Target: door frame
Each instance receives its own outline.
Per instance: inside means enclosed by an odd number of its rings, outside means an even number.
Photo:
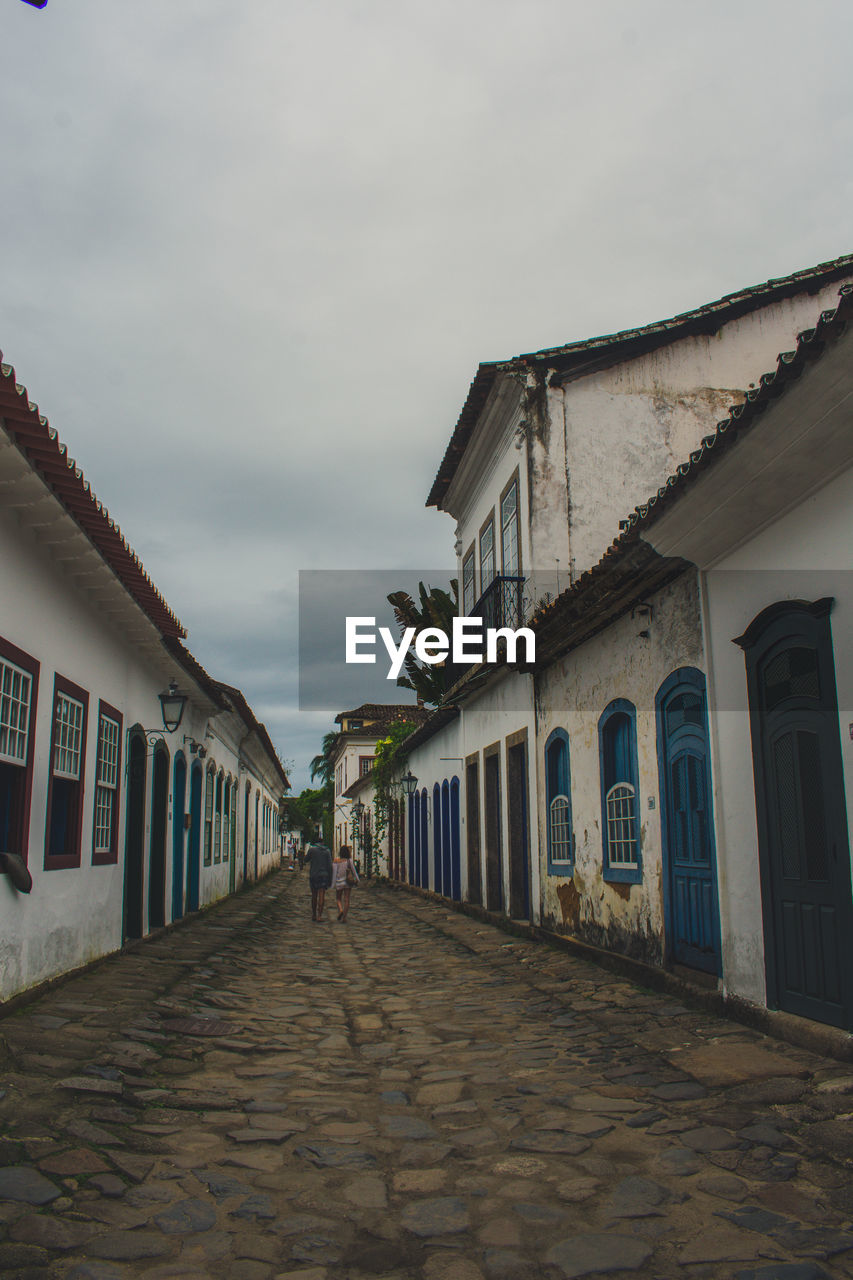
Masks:
[[[849,838],[838,710],[834,652],[829,618],[835,598],[823,597],[815,601],[780,600],[761,611],[735,643],[744,650],[752,747],[765,963],[765,975],[768,1006],[853,1031],[853,879],[851,875]],[[818,656],[818,673],[821,690],[820,712],[827,725],[829,756],[821,760],[825,811],[842,841],[842,848],[835,847],[832,861],[838,870],[830,883],[834,891],[846,889],[846,900],[836,899],[839,913],[837,936],[847,952],[839,955],[840,1013],[832,1017],[820,1017],[813,1005],[828,1003],[815,997],[790,995],[784,992],[779,955],[781,940],[776,925],[776,906],[782,895],[776,893],[769,818],[768,761],[766,749],[767,719],[762,710],[759,670],[772,651],[783,643],[799,640],[815,648]]]
[[[706,677],[702,671],[693,667],[681,667],[670,674],[659,687],[655,700],[656,722],[656,742],[659,782],[663,898],[664,906],[664,949],[666,962],[681,964],[722,976],[722,954],[718,873],[716,848],[714,803],[712,777]],[[691,964],[691,959],[675,955],[675,905],[672,879],[675,865],[671,841],[669,745],[664,712],[669,697],[681,688],[693,690],[701,694],[703,706],[703,723],[701,733],[704,749],[705,783],[708,811],[709,856],[714,913],[713,922],[715,966],[711,969]]]

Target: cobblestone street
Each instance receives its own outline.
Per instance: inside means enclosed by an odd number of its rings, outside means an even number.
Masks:
[[[70,980],[0,1022],[0,1273],[5,1277],[227,1277],[236,1280],[358,1280],[369,1277],[468,1280],[633,1273],[645,1277],[800,1280],[853,1275],[853,1192],[850,1181],[853,1069],[685,1006],[543,944],[521,940],[427,899],[377,886],[356,889],[347,926],[311,922],[307,876],[281,872],[196,919]]]

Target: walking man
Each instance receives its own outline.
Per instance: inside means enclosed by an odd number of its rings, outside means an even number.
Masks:
[[[321,921],[326,889],[331,885],[332,871],[332,856],[330,850],[322,841],[322,836],[318,836],[317,842],[311,845],[307,852],[307,858],[312,901],[312,920]]]

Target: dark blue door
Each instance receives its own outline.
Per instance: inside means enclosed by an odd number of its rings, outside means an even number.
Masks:
[[[454,900],[461,901],[461,853],[460,830],[460,788],[459,779],[454,777],[450,784],[450,834],[451,856],[451,895]]]
[[[190,800],[190,822],[187,879],[187,893],[186,908],[187,912],[196,911],[199,907],[200,850],[201,846],[201,808],[202,776],[201,767],[194,764],[191,775]]]
[[[175,759],[173,785],[172,824],[173,845],[172,854],[172,921],[178,920],[183,916],[184,906],[184,848],[186,835],[184,824],[184,814],[186,798],[186,761],[180,753]]]
[[[768,1003],[791,1013],[853,1030],[853,909],[849,845],[834,659],[830,623],[831,598],[814,601],[782,601],[763,611],[737,641],[745,650],[755,777]]]
[[[442,808],[441,789],[436,782],[433,789],[433,813],[434,891],[440,895],[444,893],[443,878],[442,837],[443,833],[442,818]]]
[[[691,667],[674,673],[661,687],[657,697],[658,741],[668,957],[673,961],[717,975],[721,972],[720,933],[704,675]]]

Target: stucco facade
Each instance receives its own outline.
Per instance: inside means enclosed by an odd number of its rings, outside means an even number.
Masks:
[[[288,782],[267,736],[238,692],[211,679],[179,641],[183,631],[35,408],[14,385],[14,373],[4,365],[1,390],[5,415],[0,430],[0,657],[3,697],[0,706],[0,919],[0,1001],[88,962],[221,897],[277,863],[277,809]],[[182,720],[174,733],[165,730],[159,697],[172,680],[187,697]],[[207,776],[211,777],[211,806],[205,810]]]
[[[538,759],[555,730],[564,729],[568,735],[572,826],[574,838],[574,863],[562,873],[551,866],[543,848],[542,919],[545,926],[574,935],[588,942],[656,964],[663,963],[666,954],[664,885],[656,697],[665,680],[681,668],[705,669],[697,575],[689,570],[647,602],[652,608],[626,614],[582,646],[573,649],[536,678],[536,696]],[[643,871],[638,884],[607,880],[603,850],[603,825],[599,720],[606,707],[618,698],[631,704],[636,712],[640,857]],[[538,823],[540,831],[547,834],[549,820],[545,769],[538,768]]]

